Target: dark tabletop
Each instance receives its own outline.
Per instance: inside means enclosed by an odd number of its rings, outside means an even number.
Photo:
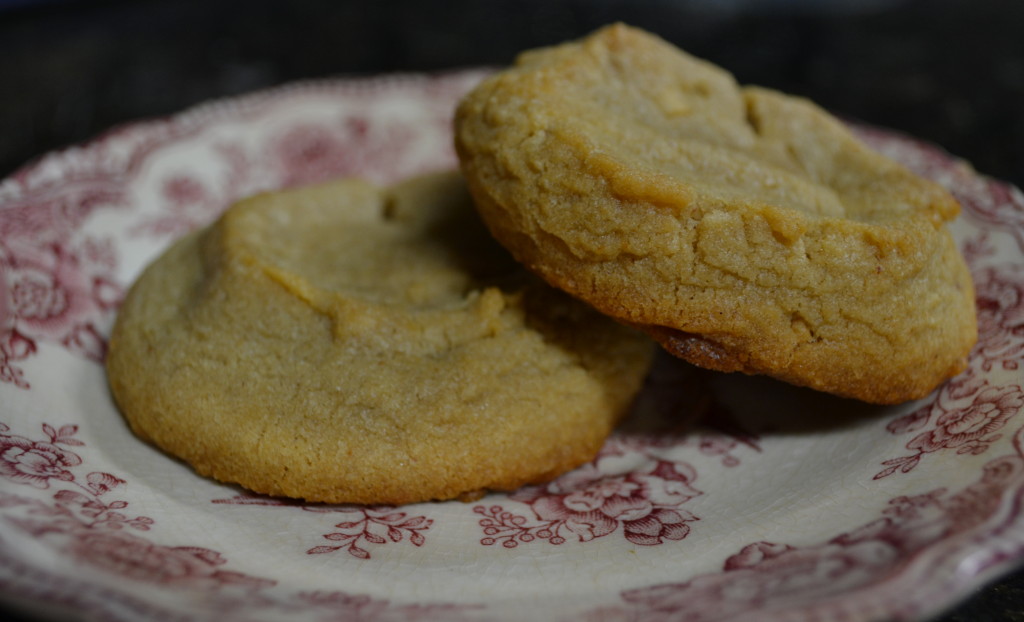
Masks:
[[[229,96],[300,79],[400,71],[427,71],[509,63],[518,50],[575,38],[609,22],[622,21],[651,30],[692,53],[728,68],[744,83],[756,83],[809,97],[841,116],[899,130],[936,143],[971,162],[980,172],[1024,186],[1024,1],[1020,0],[480,0],[294,1],[234,0],[35,1],[0,0],[0,179],[45,152],[89,139],[114,125],[171,113],[215,97]],[[939,621],[1024,620],[1024,571],[986,586]]]

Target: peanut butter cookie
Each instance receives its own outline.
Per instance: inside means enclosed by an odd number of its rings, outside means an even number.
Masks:
[[[488,234],[473,210],[460,177],[453,173],[418,178],[385,190],[354,179],[262,195],[237,203],[209,228],[181,239],[143,273],[128,294],[113,331],[107,364],[112,393],[134,431],[209,476],[263,493],[326,502],[393,504],[467,496],[486,489],[509,489],[549,479],[592,458],[639,388],[649,360],[651,343],[643,334],[615,323],[523,271]]]
[[[971,278],[945,224],[957,216],[959,205],[948,192],[867,148],[841,123],[810,102],[761,88],[738,86],[733,76],[642,31],[614,24],[581,41],[524,53],[514,66],[486,80],[460,103],[456,120],[456,146],[471,193],[487,226],[518,260],[551,283],[621,321],[644,329],[675,355],[710,369],[769,375],[795,384],[876,403],[897,403],[923,396],[963,368],[977,335]]]

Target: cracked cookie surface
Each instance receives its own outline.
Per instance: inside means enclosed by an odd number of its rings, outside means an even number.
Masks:
[[[418,178],[385,190],[354,179],[262,195],[237,203],[210,227],[180,240],[145,271],[128,294],[113,331],[107,365],[112,393],[134,431],[209,476],[263,493],[323,502],[392,504],[470,496],[485,489],[509,489],[549,479],[592,458],[639,388],[652,348],[646,336],[611,321],[526,272],[489,236],[472,209],[461,178],[453,172]]]
[[[456,116],[456,148],[476,206],[493,234],[525,265],[551,283],[613,317],[647,331],[673,354],[710,369],[769,375],[788,382],[870,402],[896,403],[924,396],[944,380],[962,371],[976,336],[972,280],[946,225],[960,210],[951,194],[865,147],[846,127],[810,102],[762,88],[739,86],[731,75],[646,33],[616,24],[578,41],[522,54],[514,66],[484,81],[461,102]]]

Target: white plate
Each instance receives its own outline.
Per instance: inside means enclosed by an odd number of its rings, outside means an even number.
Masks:
[[[121,127],[82,147],[47,156],[0,184],[0,590],[3,599],[44,615],[115,620],[583,619],[604,621],[645,619],[728,620],[756,611],[758,620],[913,618],[950,605],[986,580],[1013,567],[1024,554],[1024,426],[1021,364],[1024,360],[1024,205],[1020,191],[978,175],[933,147],[882,130],[855,128],[870,144],[952,189],[965,208],[954,230],[976,278],[981,338],[967,372],[920,402],[892,408],[869,407],[755,378],[710,374],[662,357],[632,418],[593,463],[544,486],[466,503],[431,503],[395,508],[300,505],[256,496],[205,479],[131,435],[110,399],[100,361],[118,301],[137,272],[177,235],[209,221],[233,199],[264,189],[352,174],[382,182],[456,165],[449,132],[453,103],[483,74],[463,73],[302,84],[200,107],[167,119]]]

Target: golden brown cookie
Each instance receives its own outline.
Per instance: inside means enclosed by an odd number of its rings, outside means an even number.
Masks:
[[[418,178],[385,190],[353,180],[262,195],[235,204],[211,227],[180,240],[144,272],[132,288],[114,326],[107,364],[112,393],[134,431],[207,475],[263,493],[327,502],[393,504],[466,496],[485,489],[508,489],[547,480],[592,458],[640,386],[650,355],[650,340],[586,307],[521,269],[487,233],[472,208],[461,178],[455,173]]]
[[[710,369],[770,375],[788,382],[871,402],[895,403],[923,396],[948,377],[962,371],[977,335],[970,275],[944,223],[958,215],[959,205],[948,192],[865,147],[839,122],[808,101],[760,88],[740,88],[730,74],[639,30],[616,24],[575,43],[524,53],[514,66],[486,80],[460,103],[456,120],[456,145],[469,187],[485,223],[514,256],[549,282],[623,322],[642,327],[676,355]]]

